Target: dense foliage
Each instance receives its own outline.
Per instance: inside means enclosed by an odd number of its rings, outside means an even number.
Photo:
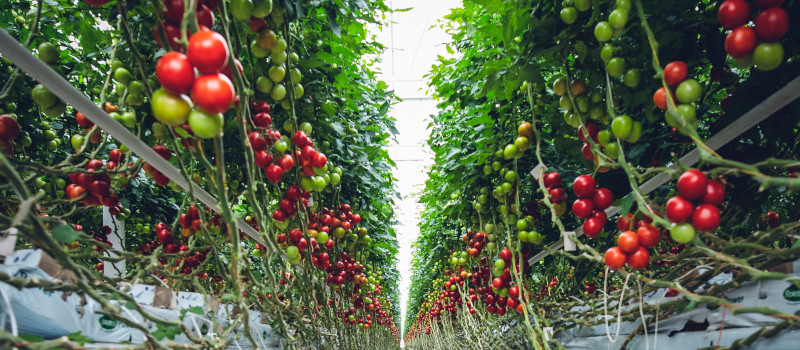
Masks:
[[[0,199],[0,232],[12,226],[21,230],[16,249],[41,248],[80,278],[70,290],[90,296],[108,308],[110,317],[122,320],[121,311],[108,303],[131,301],[119,293],[120,282],[165,284],[177,291],[191,291],[213,296],[244,311],[216,338],[190,337],[194,348],[226,347],[235,331],[239,338],[250,338],[247,310],[255,311],[289,347],[314,344],[335,348],[373,348],[366,344],[396,346],[399,320],[394,215],[393,163],[385,148],[395,132],[393,119],[386,114],[396,97],[376,77],[371,60],[385,48],[368,33],[368,27],[384,25],[388,6],[381,0],[310,1],[266,0],[87,1],[49,0],[29,2],[0,2],[0,25],[104,110],[180,170],[183,176],[218,198],[217,206],[205,207],[192,192],[183,189],[18,69],[5,57],[0,65],[0,113],[19,124],[19,135],[2,136]],[[212,48],[193,56],[192,42],[206,29],[215,31],[225,47],[225,65],[208,73],[202,60],[216,55]],[[191,99],[196,105],[183,121],[169,119],[180,113],[179,90],[181,56],[174,52],[188,53]],[[160,326],[141,347],[162,346],[176,334],[192,332],[175,321],[155,320]],[[124,246],[110,246],[108,236],[113,227],[104,227],[101,213],[104,206],[115,216],[112,226],[125,222]],[[126,257],[127,272],[117,278],[103,273],[115,259],[105,251]],[[0,329],[0,347],[32,348],[23,339]],[[258,231],[263,244],[244,234],[237,217]],[[227,80],[237,96],[224,101],[226,91],[214,83]],[[65,285],[28,283],[25,288],[63,289]],[[169,59],[174,63],[169,74],[160,74],[161,64]],[[217,79],[204,86],[197,85],[200,78]],[[12,277],[0,274],[6,283]]]
[[[684,302],[662,305],[661,316],[688,309],[699,303],[726,304],[713,293],[700,297],[692,291],[719,272],[735,271],[737,282],[766,278],[766,269],[798,257],[795,241],[784,236],[796,229],[800,212],[797,205],[798,107],[796,101],[712,153],[703,143],[798,76],[798,2],[788,1],[782,5],[791,18],[787,33],[779,41],[784,51],[777,68],[764,57],[753,67],[754,55],[735,60],[726,54],[726,31],[717,19],[721,1],[573,1],[467,1],[448,15],[442,25],[453,37],[448,49],[455,58],[441,58],[429,74],[432,95],[439,100],[440,112],[432,117],[429,144],[436,157],[420,201],[424,206],[413,264],[413,277],[405,323],[406,343],[423,348],[462,346],[473,348],[499,347],[549,348],[541,333],[544,325],[556,326],[556,333],[579,325],[602,323],[591,316],[602,312],[602,287],[605,276],[613,289],[629,285],[627,277],[643,282],[643,292],[669,287],[684,298]],[[593,176],[598,188],[609,188],[622,217],[631,216],[653,223],[662,239],[648,254],[644,269],[628,260],[628,268],[604,275],[604,253],[618,242],[621,228],[616,217],[600,218],[595,237],[577,236],[578,252],[556,251],[540,261],[526,261],[564,238],[564,232],[588,229],[573,203],[579,190],[570,185],[581,173]],[[699,230],[684,245],[674,241],[679,230],[663,217],[666,201],[677,194],[675,181],[668,181],[648,194],[638,189],[640,184],[663,172],[676,180],[688,167],[697,167],[725,185],[719,228]],[[666,112],[654,106],[654,92],[666,86],[664,67],[675,60],[688,65],[688,78],[700,84],[677,88]],[[704,274],[687,288],[674,280],[685,273],[703,264],[714,264],[715,273]],[[677,160],[697,147],[701,153],[700,164],[679,164]],[[600,308],[575,319],[571,308],[585,303]],[[541,162],[545,174],[537,179],[528,173]],[[561,175],[557,187],[547,183],[554,172]],[[637,310],[622,316],[627,320],[640,318]],[[738,248],[771,246],[765,251]],[[752,18],[759,10],[750,2]],[[798,319],[788,316],[794,326]]]

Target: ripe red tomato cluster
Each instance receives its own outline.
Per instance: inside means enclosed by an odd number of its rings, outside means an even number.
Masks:
[[[589,237],[596,237],[602,232],[603,226],[607,223],[608,217],[604,210],[611,206],[614,200],[614,195],[608,188],[596,188],[596,183],[595,179],[588,175],[580,175],[575,180],[573,184],[573,192],[578,196],[577,200],[573,202],[572,208],[573,212],[577,218],[585,220],[582,226],[584,234]]]
[[[594,294],[596,290],[596,282],[594,281],[584,281],[585,286],[585,290],[584,295],[588,295],[587,296]]]
[[[144,163],[143,169],[148,177],[152,177],[155,181],[157,185],[161,186],[165,186],[170,183],[170,179],[165,175],[156,169],[152,167],[149,163]],[[172,158],[172,152],[163,145],[156,145],[152,147],[155,152],[168,161]]]
[[[721,217],[718,207],[725,199],[725,189],[723,184],[715,179],[708,179],[702,171],[695,169],[689,169],[678,178],[678,195],[669,199],[666,204],[666,218],[676,224],[671,230],[672,239],[680,243],[685,243],[692,239],[695,231],[713,232],[719,226]],[[686,223],[691,221],[691,227]]]
[[[488,235],[482,232],[475,233],[469,229],[467,233],[461,238],[468,243],[467,252],[469,256],[474,258],[478,257],[483,250],[486,246],[488,239]]]
[[[768,226],[772,228],[774,228],[780,225],[780,216],[777,212],[770,211],[761,217],[761,227],[765,227]]]
[[[68,177],[71,182],[65,189],[65,193],[67,197],[73,200],[78,200],[82,198],[81,202],[87,206],[103,205],[109,207],[110,214],[114,215],[118,214],[123,208],[120,204],[118,195],[110,188],[111,179],[108,173],[102,171],[105,166],[107,169],[115,169],[118,160],[111,160],[105,165],[98,159],[92,159],[87,163],[85,172],[81,172],[69,174]],[[126,176],[124,173],[119,175]],[[97,175],[92,173],[98,172]]]
[[[556,172],[551,172],[542,174],[544,186],[548,189],[548,194],[557,211],[557,215],[563,215],[566,209],[565,200],[566,202],[566,193],[562,185],[562,179],[560,173]]]
[[[12,154],[13,150],[13,140],[19,135],[20,131],[19,125],[15,119],[7,114],[2,114],[4,115],[0,115],[0,149],[5,149],[8,155]]]
[[[182,213],[179,217],[179,223],[182,228],[181,233],[183,237],[190,237],[194,235],[196,231],[202,230],[202,221],[200,217],[198,208],[194,205],[190,205],[188,208],[187,213]]]
[[[170,52],[159,58],[156,67],[156,76],[163,87],[154,93],[151,103],[154,117],[160,122],[172,127],[188,123],[195,136],[202,138],[211,138],[219,136],[222,130],[223,122],[222,113],[228,110],[234,102],[235,96],[233,85],[228,77],[222,73],[228,66],[229,48],[223,36],[217,33],[209,30],[202,30],[190,36],[186,54],[176,51]],[[195,69],[200,72],[200,76],[195,77]],[[191,103],[186,96],[191,91]]]
[[[110,226],[104,225],[99,231],[91,230],[87,233],[94,239],[99,242],[104,243],[108,245],[113,247],[113,243],[108,240],[108,236],[111,234],[112,230]],[[75,225],[75,231],[83,231],[82,225]],[[103,247],[95,246],[95,250],[99,252],[103,252]]]
[[[759,0],[754,2],[759,11],[756,16],[752,27],[747,25],[751,18],[751,6],[746,0],[727,0],[720,5],[718,12],[718,19],[723,28],[731,31],[725,38],[725,49],[728,55],[736,59],[740,59],[746,66],[754,64],[761,70],[770,70],[778,67],[783,59],[783,47],[778,41],[785,35],[788,30],[789,17],[786,11],[780,7],[784,0]]]
[[[160,47],[164,48],[160,33],[160,27],[163,26],[164,32],[170,47],[174,51],[183,51],[180,44],[181,36],[181,30],[185,9],[185,5],[184,0],[163,0],[165,11],[162,13],[164,20],[160,25],[157,22],[153,28],[153,37]],[[196,2],[195,15],[199,31],[210,30],[214,25],[214,15],[213,11],[218,9],[218,4],[217,0],[201,0]],[[93,1],[103,1],[107,2],[107,0],[90,0]]]
[[[283,222],[288,218],[293,218],[297,214],[298,208],[298,202],[304,208],[308,208],[308,200],[310,197],[310,192],[301,190],[299,186],[293,184],[287,191],[284,198],[279,203],[279,208],[274,211],[272,215],[273,219]]]

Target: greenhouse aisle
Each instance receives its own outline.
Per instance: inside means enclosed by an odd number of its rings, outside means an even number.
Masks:
[[[426,92],[427,88],[424,76],[435,62],[438,56],[447,54],[442,44],[451,39],[440,27],[433,27],[450,9],[459,5],[458,1],[451,0],[435,1],[409,0],[396,0],[390,2],[390,6],[395,9],[412,8],[408,11],[394,13],[391,19],[393,23],[380,33],[379,41],[387,47],[379,67],[382,73],[379,79],[388,83],[402,101],[393,106],[391,113],[396,120],[397,142],[389,148],[391,158],[396,162],[397,190],[400,194],[396,209],[398,223],[395,227],[399,246],[398,269],[400,273],[401,309],[405,313],[411,277],[412,244],[417,239],[419,214],[422,207],[417,203],[418,198],[416,194],[424,185],[428,165],[432,165],[432,156],[427,146],[429,115],[436,113],[436,103]],[[401,319],[405,319],[404,313]]]

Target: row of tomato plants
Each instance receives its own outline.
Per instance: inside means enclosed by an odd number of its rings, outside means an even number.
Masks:
[[[256,310],[290,346],[315,343],[330,346],[364,347],[363,338],[392,347],[398,341],[396,243],[393,228],[392,162],[383,148],[392,137],[393,121],[386,113],[394,96],[376,78],[364,56],[381,52],[382,46],[368,39],[367,23],[381,24],[374,14],[390,10],[382,1],[320,2],[217,0],[120,1],[88,0],[74,4],[67,1],[20,3],[0,11],[10,33],[100,106],[105,112],[163,157],[188,180],[216,196],[216,205],[203,205],[193,192],[182,188],[58,98],[47,87],[28,78],[4,58],[0,147],[4,148],[2,173],[10,181],[2,185],[1,212],[4,227],[15,226],[22,232],[16,248],[42,248],[79,277],[74,290],[94,298],[111,310],[111,300],[130,298],[117,292],[117,282],[164,283],[177,290],[202,292],[245,310],[224,333],[231,334],[239,324],[249,328],[248,310]],[[161,346],[168,333],[186,333],[198,349],[225,346],[226,337],[203,340],[176,322],[157,320],[168,332],[152,332],[128,320],[118,311],[109,315],[145,333],[148,346]],[[115,255],[126,258],[126,269],[118,278],[105,276]],[[237,217],[256,230],[261,243],[241,230]],[[3,346],[18,346],[27,340],[7,334]],[[123,246],[114,246],[108,236],[119,234],[124,220]],[[102,206],[113,216],[110,226],[102,224]],[[41,285],[58,290],[62,285]],[[20,204],[35,200],[33,207]]]
[[[713,294],[701,297],[673,280],[700,265],[713,264],[717,272],[736,271],[739,282],[767,277],[766,269],[798,257],[788,233],[797,228],[797,116],[787,107],[714,152],[703,142],[796,77],[797,30],[791,15],[798,10],[793,2],[740,0],[664,3],[645,1],[573,1],[551,4],[517,3],[464,4],[450,13],[444,25],[454,38],[450,48],[461,56],[442,58],[429,75],[434,96],[441,100],[441,112],[433,117],[430,145],[436,156],[423,195],[421,234],[416,244],[411,294],[405,322],[405,342],[428,348],[448,347],[464,342],[475,348],[513,346],[548,348],[557,344],[544,341],[543,326],[564,330],[575,326],[597,324],[588,316],[601,315],[605,292],[617,296],[631,278],[644,282],[644,292],[668,286],[670,296],[681,295],[686,302],[665,305],[662,316],[690,308],[700,302],[731,306]],[[578,252],[557,251],[540,261],[528,260],[579,227],[584,235],[574,239]],[[638,188],[644,181],[664,172],[673,179],[648,194]],[[699,165],[681,164],[676,160],[696,147],[702,152]],[[734,246],[774,244],[775,251],[740,251]],[[598,306],[576,321],[571,308],[581,304]],[[612,205],[621,209],[618,218],[605,214]],[[607,280],[610,290],[597,290]],[[624,317],[638,319],[638,312]]]

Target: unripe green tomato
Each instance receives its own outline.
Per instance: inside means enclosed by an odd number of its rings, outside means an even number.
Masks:
[[[641,74],[640,69],[636,68],[633,69],[629,69],[624,73],[623,78],[623,83],[627,86],[633,88],[637,86],[640,82],[641,78]]]
[[[604,110],[599,106],[593,106],[589,112],[589,117],[593,120],[597,120],[603,117],[604,115]]]
[[[276,83],[272,88],[270,92],[270,96],[273,100],[278,101],[280,101],[284,99],[286,94],[286,89],[284,85],[279,83]]]
[[[588,97],[584,96],[580,96],[575,99],[578,110],[582,113],[586,113],[589,109],[589,101]]]
[[[614,142],[609,142],[606,146],[605,144],[604,153],[610,158],[616,160],[619,156],[619,145],[616,141]]]
[[[578,15],[578,11],[573,7],[564,7],[560,12],[560,16],[563,22],[567,24],[571,24],[575,22],[577,19]]]
[[[756,68],[762,71],[770,71],[780,66],[784,58],[784,49],[780,42],[770,43],[766,42],[757,45],[752,55],[754,65],[755,63]]]
[[[619,9],[619,8],[612,11],[609,15],[609,23],[612,28],[616,29],[620,29],[624,28],[627,22],[628,18],[628,11],[624,9]]]
[[[596,39],[601,42],[605,42],[611,39],[613,34],[613,29],[609,23],[605,21],[601,21],[595,26],[594,32]]]
[[[273,50],[270,55],[270,62],[275,65],[283,65],[286,61],[288,57],[288,56],[285,50],[283,51],[279,51]]]
[[[527,242],[529,241],[528,232],[524,230],[521,230],[517,232],[517,237],[520,242]]]
[[[611,142],[612,133],[609,129],[605,129],[600,131],[599,131],[597,136],[598,138],[598,143],[603,146],[605,146],[610,142]]]
[[[608,63],[608,62],[614,55],[614,48],[612,44],[606,43],[603,47],[600,52],[600,55],[601,59],[604,63]]]
[[[567,111],[571,111],[573,108],[572,102],[570,100],[568,96],[562,96],[559,100],[559,105],[563,110]]]
[[[626,70],[626,63],[624,59],[620,57],[612,57],[607,64],[607,69],[608,73],[611,77],[618,78],[624,74]]]
[[[632,130],[633,126],[633,120],[629,116],[625,115],[621,115],[614,118],[611,125],[611,129],[614,136],[619,139],[624,139],[629,136]]]
[[[625,141],[631,143],[635,143],[642,135],[642,124],[638,121],[634,121],[632,130],[628,137],[625,138]]]
[[[484,164],[483,169],[484,174],[488,175],[492,173],[493,171],[491,165],[485,165]]]
[[[260,45],[258,43],[256,40],[253,40],[250,45],[251,51],[253,55],[254,56],[258,58],[263,58],[267,57],[270,53],[269,50],[265,49]]]
[[[272,80],[265,76],[259,76],[256,81],[256,84],[257,90],[263,93],[270,93],[272,88],[274,84]]]
[[[678,100],[682,103],[686,104],[691,103],[697,101],[700,97],[702,93],[702,88],[700,84],[697,80],[693,79],[687,79],[679,84],[676,90],[676,96]]]

